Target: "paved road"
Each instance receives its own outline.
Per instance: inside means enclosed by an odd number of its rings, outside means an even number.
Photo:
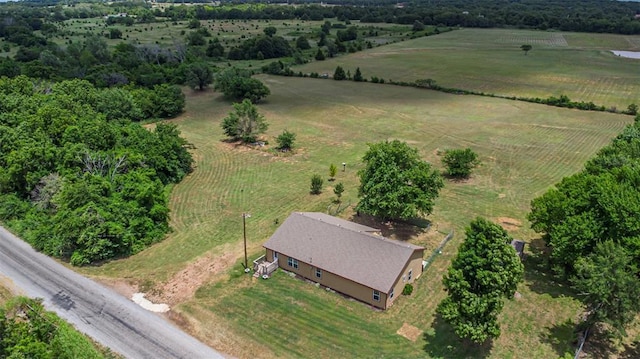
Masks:
[[[220,354],[182,331],[156,314],[149,312],[111,290],[74,272],[42,254],[35,251],[27,244],[0,226],[0,275],[7,277],[27,296],[43,298],[45,307],[51,310],[103,345],[128,358],[140,359],[145,358],[183,358],[187,359],[206,358],[225,358]]]

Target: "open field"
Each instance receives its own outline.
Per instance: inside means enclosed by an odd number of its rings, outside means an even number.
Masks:
[[[173,189],[171,199],[173,233],[168,238],[137,255],[82,271],[100,277],[113,277],[139,284],[152,292],[156,299],[179,305],[173,309],[175,318],[205,342],[239,357],[321,357],[334,356],[455,357],[477,356],[477,349],[460,345],[447,327],[434,318],[435,307],[442,297],[441,278],[463,237],[463,227],[477,215],[504,222],[514,236],[538,243],[525,220],[530,201],[564,176],[578,171],[583,163],[633,119],[629,116],[573,110],[485,97],[450,95],[432,91],[375,84],[263,76],[273,94],[258,107],[270,123],[269,142],[286,128],[297,134],[297,151],[291,156],[276,156],[266,148],[252,149],[225,144],[219,123],[232,107],[215,92],[189,93],[186,113],[176,120],[185,137],[195,146],[196,171]],[[260,246],[276,229],[275,219],[283,220],[291,211],[325,211],[334,197],[329,182],[320,196],[309,195],[309,180],[313,172],[327,176],[329,164],[347,162],[346,172],[339,171],[336,180],[345,184],[344,202],[357,203],[357,171],[368,142],[399,138],[418,148],[423,157],[440,169],[438,150],[471,146],[483,162],[469,182],[447,183],[436,205],[430,230],[412,227],[384,228],[384,234],[435,248],[448,231],[455,230],[456,236],[418,282],[412,297],[399,300],[389,311],[381,313],[281,274],[267,281],[250,279],[241,273],[242,249],[242,212],[252,213],[247,220],[250,260],[262,253]],[[552,280],[534,251],[528,260],[526,282],[518,288],[523,298],[508,303],[502,316],[503,334],[483,355],[495,358],[551,358],[572,350],[573,328],[581,309],[570,290]],[[405,322],[415,327],[420,334],[415,342],[395,334]],[[350,218],[353,210],[347,209],[340,216]]]
[[[438,35],[410,40],[320,62],[314,62],[295,68],[295,71],[325,73],[333,74],[337,65],[353,73],[359,66],[364,77],[369,79],[372,75],[386,80],[407,81],[431,78],[443,86],[511,96],[537,97],[544,98],[564,94],[575,101],[584,101],[624,110],[631,103],[640,104],[640,60],[623,58],[613,55],[610,50],[640,51],[640,36],[551,32],[499,29],[463,29]],[[527,55],[519,48],[523,44],[531,44],[533,48]]]
[[[130,26],[119,24],[107,25],[104,18],[66,20],[60,28],[62,32],[51,39],[59,45],[66,45],[70,41],[75,43],[83,41],[89,33],[104,36],[109,35],[109,29],[119,29],[122,33],[122,39],[105,39],[110,46],[114,46],[123,41],[135,44],[156,44],[166,47],[185,42],[185,35],[196,30],[188,28],[188,21],[182,21],[174,22],[166,18],[157,18],[157,22],[149,23],[136,23]],[[262,34],[265,27],[275,27],[278,35],[288,40],[293,41],[300,36],[304,36],[308,38],[312,47],[317,47],[314,39],[324,21],[296,20],[201,20],[201,27],[208,30],[212,38],[218,38],[227,52],[230,48],[240,45],[242,41]],[[364,39],[370,41],[374,44],[384,44],[407,39],[411,33],[411,27],[407,25],[388,24],[352,24],[362,28]],[[330,34],[334,35],[339,29],[332,29]],[[333,24],[343,23],[331,18]],[[315,55],[315,49],[307,52],[311,55]]]

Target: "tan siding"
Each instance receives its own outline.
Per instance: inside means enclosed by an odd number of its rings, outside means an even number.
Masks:
[[[373,289],[339,276],[327,271],[323,270],[321,278],[317,278],[315,274],[316,267],[298,260],[298,268],[288,267],[288,256],[281,254],[278,257],[279,266],[283,269],[297,274],[305,278],[318,283],[331,289],[347,295],[371,305],[382,309],[386,309],[387,297],[387,293],[380,292],[380,301],[373,301]]]
[[[398,277],[393,287],[394,289],[394,294],[393,298],[389,298],[387,303],[387,307],[390,307],[397,298],[401,295],[405,285],[409,283],[413,283],[422,273],[423,250],[416,250],[412,255],[409,260],[402,272]],[[410,269],[412,272],[412,276],[411,280],[408,280],[408,276]]]

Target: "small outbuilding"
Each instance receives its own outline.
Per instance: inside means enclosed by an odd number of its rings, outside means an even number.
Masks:
[[[414,282],[422,273],[422,263],[424,248],[407,243],[384,238],[379,230],[318,212],[293,212],[282,224],[264,245],[266,251],[263,268],[274,268],[277,266],[326,287],[381,309],[385,309],[391,306],[406,284]]]

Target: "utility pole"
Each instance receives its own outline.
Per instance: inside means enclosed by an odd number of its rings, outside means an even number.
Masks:
[[[246,270],[248,267],[247,247],[246,232],[246,218],[250,217],[250,214],[246,213],[242,213],[243,223],[243,228],[244,248],[244,266]]]

